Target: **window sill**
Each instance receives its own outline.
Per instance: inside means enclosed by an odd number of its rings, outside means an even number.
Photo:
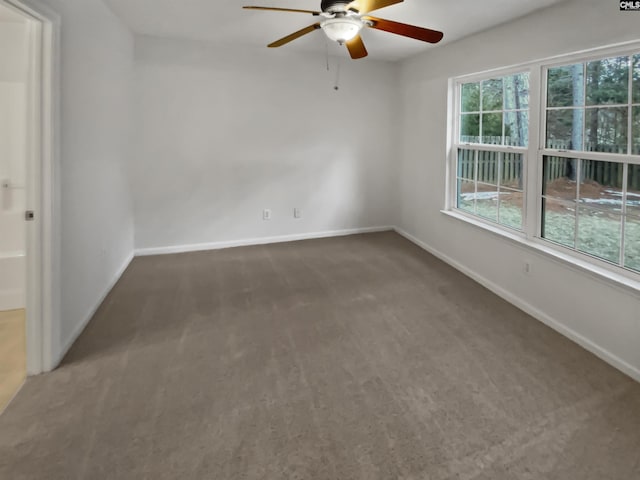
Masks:
[[[640,280],[635,280],[624,275],[599,266],[577,257],[558,250],[537,239],[528,239],[524,233],[512,232],[454,210],[441,210],[442,214],[479,228],[512,242],[523,249],[536,253],[582,274],[586,274],[592,278],[610,287],[614,287],[628,294],[630,293],[636,296],[640,294]]]

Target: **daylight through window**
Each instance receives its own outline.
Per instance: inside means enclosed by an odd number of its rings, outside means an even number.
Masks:
[[[523,188],[524,160],[529,139],[529,74],[523,73],[462,84],[460,90],[459,134],[457,145],[457,208],[507,227],[521,230],[523,226],[524,198]]]
[[[640,54],[609,57],[547,69],[546,79],[547,89],[545,148],[543,155],[543,176],[541,236],[550,241],[634,271],[640,271],[640,166],[634,156],[640,154]]]
[[[536,237],[559,249],[587,255],[595,261],[640,273],[640,49],[634,52],[589,58],[546,67],[542,64],[534,65],[531,70],[503,76],[493,74],[477,81],[457,81],[457,108],[452,160],[455,164],[456,179],[452,204],[458,211],[511,230],[516,229],[525,238]],[[530,123],[530,105],[533,97],[535,102],[531,107],[540,112],[542,129]],[[536,198],[536,208],[525,209],[526,198]],[[540,145],[529,145],[530,129],[540,141]],[[535,162],[535,168],[527,169],[528,161]],[[531,75],[538,68],[542,75]],[[532,90],[541,94],[529,97]]]

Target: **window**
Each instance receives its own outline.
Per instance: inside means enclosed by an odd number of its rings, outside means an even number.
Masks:
[[[459,131],[456,144],[457,154],[457,185],[456,208],[507,227],[519,230],[523,229],[524,201],[523,183],[524,173],[524,160],[529,139],[529,76],[527,72],[474,82],[462,83],[459,87],[460,92]]]
[[[580,256],[606,268],[623,270],[634,275],[640,274],[640,45],[635,50],[573,58],[551,65],[535,64],[514,74],[499,75],[495,74],[456,81],[457,95],[452,160],[455,164],[455,181],[452,185],[452,207],[464,216],[472,216],[506,231],[511,231],[532,242],[542,242],[560,252]],[[530,123],[530,108],[540,112],[540,126]],[[530,146],[530,133],[535,144]]]
[[[565,247],[603,260],[627,269],[640,272],[640,196],[639,160],[635,156],[640,154],[640,54],[608,57],[546,69],[547,100],[545,108],[546,128],[542,161],[543,165],[541,237]]]
[[[640,108],[632,106],[634,101],[640,105],[640,92],[633,94],[632,89],[633,83],[637,83],[635,90],[640,90],[640,54],[633,57],[625,56],[608,58],[582,63],[547,69],[546,148],[624,154],[631,153],[640,154],[640,140],[638,131],[631,132],[630,128],[629,113],[633,110],[637,126],[640,119]],[[630,61],[634,66],[633,70],[639,75],[637,81],[630,82]]]
[[[529,76],[527,72],[478,82],[461,84],[460,137],[460,143],[472,143],[526,147],[528,142]]]

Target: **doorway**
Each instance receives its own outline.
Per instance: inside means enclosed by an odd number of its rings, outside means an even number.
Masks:
[[[30,19],[0,4],[0,298],[0,410],[6,406],[26,378],[26,298],[27,252],[25,214],[27,209],[28,123],[29,61]]]
[[[29,0],[0,0],[0,413],[5,408],[18,391],[29,374],[37,374],[53,368],[52,300],[54,256],[53,252],[54,186],[51,172],[54,164],[53,105],[53,23],[28,6]]]

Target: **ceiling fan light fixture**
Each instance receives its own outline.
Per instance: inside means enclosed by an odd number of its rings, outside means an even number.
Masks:
[[[351,40],[358,35],[363,27],[363,23],[358,19],[346,17],[335,17],[337,18],[326,19],[321,23],[321,27],[329,39],[339,43],[339,44],[343,44]]]

